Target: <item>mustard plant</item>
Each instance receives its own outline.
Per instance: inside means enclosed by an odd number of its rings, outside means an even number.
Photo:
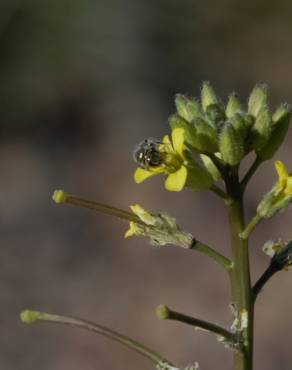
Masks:
[[[175,96],[176,113],[169,117],[171,133],[160,140],[150,138],[142,141],[134,151],[134,158],[137,163],[134,180],[138,184],[155,175],[167,176],[164,184],[167,191],[179,192],[187,188],[196,192],[209,190],[219,196],[226,205],[228,215],[230,232],[230,257],[225,256],[214,248],[197,239],[194,235],[181,229],[175,218],[165,213],[153,214],[138,204],[132,205],[128,211],[87,200],[68,194],[62,190],[55,190],[53,198],[57,204],[69,204],[90,209],[119,217],[129,223],[129,228],[124,237],[140,236],[149,237],[151,244],[159,246],[171,245],[202,253],[216,262],[225,270],[230,280],[233,317],[228,328],[174,311],[165,305],[158,305],[156,312],[159,319],[166,320],[173,320],[206,330],[211,333],[228,349],[233,351],[234,359],[233,370],[251,370],[253,366],[254,306],[263,287],[276,272],[288,270],[292,263],[292,242],[268,241],[264,244],[263,249],[270,259],[266,269],[255,283],[250,280],[249,237],[259,222],[263,221],[286,209],[292,201],[292,176],[282,161],[276,160],[275,165],[278,179],[269,192],[263,196],[258,205],[253,218],[246,223],[244,217],[244,194],[249,181],[263,162],[272,158],[285,138],[291,115],[291,107],[287,104],[282,104],[272,113],[269,107],[267,85],[256,85],[249,96],[247,107],[243,106],[235,94],[231,94],[226,105],[218,98],[210,84],[206,82],[202,87],[200,100],[182,95]],[[155,351],[136,341],[101,325],[80,319],[29,310],[21,312],[21,320],[28,324],[36,322],[50,322],[76,326],[106,336],[127,346],[150,359],[158,370],[180,370],[180,366],[165,358]],[[243,176],[239,175],[239,166],[248,154],[255,156],[253,163]],[[198,369],[197,363],[187,369]]]

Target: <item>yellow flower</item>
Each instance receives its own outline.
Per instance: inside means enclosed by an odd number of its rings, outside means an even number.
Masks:
[[[151,166],[149,169],[145,169],[138,167],[135,172],[134,177],[135,182],[139,184],[148,178],[158,174],[163,173],[168,175],[165,182],[165,188],[170,191],[181,191],[184,187],[186,183],[188,170],[187,169],[187,161],[184,153],[185,149],[185,134],[184,129],[180,128],[176,128],[172,131],[171,138],[171,142],[168,135],[165,136],[162,143],[159,148],[159,151],[161,155],[163,160],[162,164],[156,167]]]
[[[289,174],[287,168],[284,163],[280,161],[276,161],[275,163],[275,167],[278,174],[279,179],[276,186],[277,186],[278,194],[276,195],[280,195],[281,192],[284,195],[292,195],[292,174]]]
[[[262,200],[259,204],[257,208],[257,213],[263,218],[269,218],[278,212],[287,208],[291,204],[292,200],[292,174],[289,174],[288,170],[284,163],[280,161],[276,161],[275,166],[278,176],[278,181],[271,190]]]

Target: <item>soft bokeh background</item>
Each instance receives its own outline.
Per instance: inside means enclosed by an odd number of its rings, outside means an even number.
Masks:
[[[131,179],[135,168],[130,152],[136,143],[147,136],[158,137],[168,131],[167,118],[174,111],[173,96],[178,92],[199,95],[202,80],[210,80],[222,98],[235,89],[244,101],[255,82],[266,82],[270,86],[272,107],[283,101],[292,102],[291,46],[292,24],[292,1],[231,1],[144,0],[136,1],[98,0],[0,0],[0,6],[0,218],[0,288],[1,295],[0,306],[0,368],[7,370],[88,370],[153,369],[153,364],[119,345],[89,333],[66,327],[43,325],[27,327],[19,323],[18,314],[23,309],[29,307],[46,311],[84,317],[116,329],[143,341],[182,366],[198,361],[203,369],[230,369],[232,356],[212,336],[172,322],[161,322],[155,317],[154,310],[159,303],[166,303],[172,308],[229,326],[231,319],[228,281],[223,271],[202,255],[173,248],[156,249],[149,246],[147,240],[123,240],[127,225],[113,218],[70,207],[57,206],[50,200],[53,189],[61,187],[72,193],[125,208],[136,201],[153,211],[166,210],[179,219],[180,224],[199,238],[229,254],[225,207],[212,193],[194,194],[187,191],[177,194],[164,192],[161,177],[138,186]],[[279,273],[258,299],[255,332],[255,369],[291,369],[292,357],[291,289],[292,274]],[[253,279],[257,278],[269,262],[260,249],[264,241],[273,238],[291,239],[291,213],[287,212],[274,220],[263,223],[253,235],[251,250]],[[249,187],[247,217],[251,217],[262,193],[268,190],[276,177],[270,161],[264,165]],[[291,167],[291,132],[277,156]]]

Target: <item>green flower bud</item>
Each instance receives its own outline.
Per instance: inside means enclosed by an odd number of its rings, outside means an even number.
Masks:
[[[175,98],[175,103],[178,114],[186,120],[186,121],[190,122],[200,114],[201,114],[201,107],[199,103],[196,99],[192,98],[188,98],[183,95],[179,94],[177,94]]]
[[[214,164],[212,160],[206,155],[202,154],[200,154],[201,159],[206,169],[211,175],[214,181],[217,181],[221,179],[222,178],[220,173],[217,168]]]
[[[223,128],[219,136],[219,147],[222,158],[224,162],[232,166],[238,164],[244,155],[244,151],[243,140],[242,136],[238,133],[230,123],[226,123]]]
[[[209,152],[213,153],[214,152],[218,151],[218,140],[217,133],[216,129],[209,124],[204,120],[201,118],[196,118],[193,122],[194,128],[192,140],[193,145],[198,151]]]
[[[225,110],[226,117],[230,119],[232,117],[237,113],[242,112],[242,109],[241,104],[237,97],[235,93],[234,93],[229,96],[228,104],[227,102],[226,112]]]
[[[239,113],[235,113],[230,119],[229,121],[232,126],[235,130],[243,139],[245,138],[247,134],[248,128],[246,121],[243,115]]]
[[[203,110],[206,111],[207,107],[213,104],[218,104],[219,102],[215,93],[209,82],[204,82],[202,87],[201,94],[201,101]]]
[[[272,118],[272,132],[269,139],[261,149],[257,153],[258,157],[263,160],[267,160],[272,158],[282,143],[286,135],[289,125],[291,117],[291,106],[286,104],[282,104],[275,112]]]
[[[267,143],[271,135],[272,129],[272,119],[271,114],[268,109],[269,108],[263,108],[258,114],[256,118],[255,122],[251,129],[251,145],[253,149],[255,149],[256,153],[258,153]]]
[[[220,128],[225,120],[226,120],[226,118],[223,106],[220,104],[210,104],[206,109],[205,119],[207,120],[210,125],[216,129]]]
[[[169,117],[169,123],[172,130],[172,131],[176,128],[183,128],[185,132],[185,139],[186,143],[192,147],[194,147],[193,138],[195,135],[195,133],[193,125],[189,122],[185,120],[182,116],[176,114]]]
[[[263,84],[260,84],[255,86],[251,93],[248,103],[248,113],[256,117],[262,109],[267,107],[268,103],[268,90],[267,85]]]

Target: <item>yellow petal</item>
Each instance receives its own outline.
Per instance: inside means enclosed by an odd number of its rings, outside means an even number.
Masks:
[[[129,207],[131,208],[131,209],[134,214],[138,216],[140,220],[142,220],[145,224],[150,225],[154,225],[157,218],[143,208],[138,204],[136,204]]]
[[[163,144],[171,145],[171,143],[168,135],[165,135],[163,138],[162,143],[163,141]]]
[[[177,192],[182,190],[186,182],[187,176],[187,170],[185,166],[181,166],[181,168],[177,171],[173,173],[169,174],[165,182],[165,188],[170,191],[177,191]]]
[[[286,182],[289,175],[287,168],[284,163],[280,161],[276,161],[275,163],[275,167],[279,177],[279,184],[283,189],[286,185]]]
[[[141,183],[148,178],[149,178],[163,171],[150,171],[143,169],[139,167],[138,167],[135,172],[134,175],[134,179],[137,184]]]
[[[172,132],[172,141],[174,150],[180,155],[180,157],[184,158],[183,153],[183,152],[185,148],[184,142],[185,138],[185,132],[183,128],[175,128]]]
[[[285,191],[284,191],[286,195],[292,195],[292,176],[289,176],[287,179],[286,184]]]
[[[137,229],[136,225],[132,220],[129,225],[130,226],[126,233],[125,233],[124,237],[126,238],[136,235],[137,231]]]

